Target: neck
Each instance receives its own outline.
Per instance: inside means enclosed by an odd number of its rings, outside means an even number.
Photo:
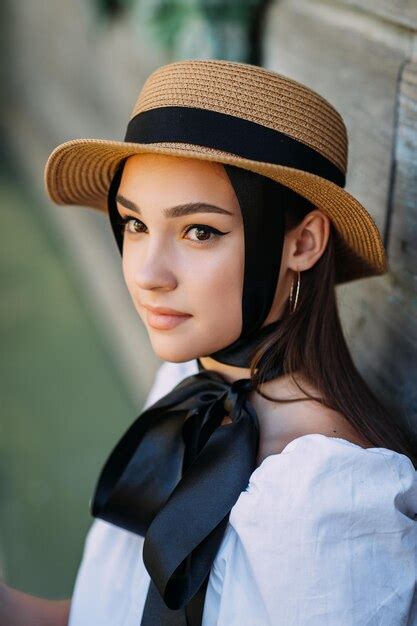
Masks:
[[[250,379],[250,369],[249,365],[253,354],[258,346],[268,337],[275,332],[282,322],[280,318],[272,322],[266,323],[257,331],[246,337],[241,337],[228,346],[207,356],[203,356],[196,358],[200,369],[210,370],[222,375],[230,384],[239,379]],[[275,378],[282,374],[281,363],[277,363],[277,366],[269,372],[268,376]]]
[[[215,371],[221,375],[230,383],[234,382],[236,380],[244,378],[250,378],[250,368],[239,367],[227,364],[222,363],[208,356],[204,357],[199,357],[198,360],[203,368],[207,370]]]
[[[280,398],[283,401],[288,400],[290,401],[296,398],[300,398],[300,387],[295,383],[295,379],[305,387],[314,395],[314,390],[299,372],[294,372],[291,374],[281,374],[267,381],[264,381],[260,386],[260,390],[265,394]],[[196,358],[200,365],[206,370],[215,371],[224,377],[230,384],[236,380],[244,378],[250,378],[250,369],[230,365],[221,363],[210,357],[209,356]],[[258,402],[265,402],[258,393],[249,395],[254,402],[255,400],[255,394],[258,399]],[[304,391],[301,396],[307,398]],[[257,404],[258,408],[261,408],[262,404]]]

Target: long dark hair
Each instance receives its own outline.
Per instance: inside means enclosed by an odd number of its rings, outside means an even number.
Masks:
[[[283,361],[285,374],[289,374],[297,386],[308,397],[289,400],[295,401],[315,399],[327,407],[339,412],[364,436],[376,447],[385,447],[407,455],[417,469],[417,455],[415,441],[411,432],[406,433],[406,426],[395,417],[390,412],[374,394],[355,366],[344,336],[338,310],[335,286],[335,246],[337,234],[332,223],[328,242],[325,250],[317,262],[308,270],[301,272],[301,286],[295,311],[290,314],[288,301],[279,327],[258,349],[252,357],[250,368],[251,379],[258,394],[270,400],[280,402],[289,401],[269,396],[260,390],[259,386],[279,354]],[[307,213],[315,208],[310,202],[289,189],[286,207],[286,233],[300,223]],[[303,389],[294,375],[298,371],[318,392],[321,398],[316,398]]]

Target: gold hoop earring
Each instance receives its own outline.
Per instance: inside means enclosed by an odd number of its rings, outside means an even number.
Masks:
[[[300,287],[300,273],[297,269],[297,285],[295,299],[294,306],[293,303],[294,279],[294,277],[291,284],[289,300],[290,304],[290,314],[293,314],[295,310],[297,305]]]

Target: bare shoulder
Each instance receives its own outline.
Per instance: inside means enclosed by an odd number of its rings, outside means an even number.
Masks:
[[[255,392],[251,392],[250,400],[256,409],[260,426],[260,460],[271,454],[278,454],[293,440],[304,435],[317,433],[330,437],[342,438],[364,448],[373,447],[373,444],[352,425],[343,414],[322,405],[319,401],[307,399],[298,401],[277,402],[266,398]],[[293,398],[308,398],[287,376],[267,383],[261,387],[261,391],[271,397],[289,400]],[[320,394],[304,381],[298,378],[302,388],[315,397]]]

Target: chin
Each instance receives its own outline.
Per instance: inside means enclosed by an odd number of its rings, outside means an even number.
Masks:
[[[170,344],[169,346],[167,341],[159,341],[151,336],[150,338],[153,350],[156,356],[162,360],[176,363],[180,363],[192,360],[200,356],[199,352],[194,350],[190,350],[190,347],[179,342],[177,346],[175,341]]]
[[[234,330],[222,338],[217,336],[217,341],[206,341],[209,336],[213,337],[215,333],[210,330],[199,328],[193,332],[188,329],[185,333],[176,332],[180,327],[171,331],[159,331],[147,326],[148,335],[153,350],[156,356],[162,360],[176,363],[180,363],[189,361],[207,356],[227,346],[239,336],[240,330],[232,329]]]

